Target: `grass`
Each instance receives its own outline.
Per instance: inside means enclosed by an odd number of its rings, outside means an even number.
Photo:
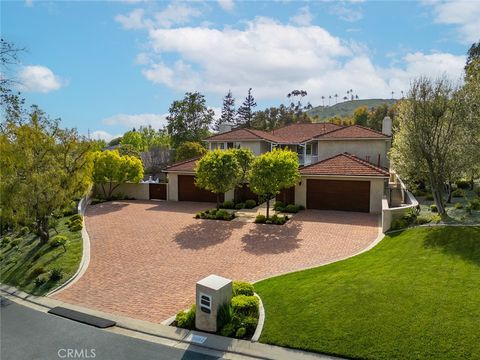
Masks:
[[[30,233],[26,235],[14,237],[16,234],[8,234],[13,240],[16,239],[20,242],[16,247],[9,244],[0,248],[1,267],[0,272],[0,282],[15,286],[29,293],[36,295],[43,295],[67,281],[77,270],[82,257],[83,245],[80,231],[70,232],[66,224],[67,218],[62,218],[57,228],[59,235],[67,236],[66,253],[61,245],[54,248],[47,244],[42,245],[38,237],[34,234]],[[55,281],[49,280],[49,274],[51,270],[59,267],[63,273],[61,280]],[[47,280],[43,285],[35,286],[34,282],[36,277],[41,277]],[[44,272],[41,274],[35,274],[34,269],[43,268]],[[55,236],[56,232],[51,230],[50,235]]]
[[[356,257],[329,265],[273,278],[255,284],[256,291],[261,296],[266,312],[266,320],[260,342],[353,358],[382,359],[427,359],[480,358],[480,343],[477,338],[480,331],[480,227],[437,227],[433,228],[418,228],[387,236],[373,249]]]

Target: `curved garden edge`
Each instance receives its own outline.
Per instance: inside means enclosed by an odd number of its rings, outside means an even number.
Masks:
[[[81,278],[86,271],[88,267],[90,259],[90,239],[85,225],[85,221],[86,220],[82,219],[83,224],[81,232],[82,240],[82,258],[79,265],[77,270],[72,277],[56,288],[52,290],[44,296],[49,297],[59,293],[64,290],[73,285],[77,281]],[[81,199],[78,205],[78,213],[84,217],[88,205],[91,199],[88,195]]]

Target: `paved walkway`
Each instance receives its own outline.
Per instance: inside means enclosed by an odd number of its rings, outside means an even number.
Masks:
[[[307,210],[298,214],[284,226],[264,225],[251,223],[199,220],[192,218],[195,212],[208,208],[210,204],[183,202],[124,201],[99,204],[87,209],[86,224],[91,240],[91,257],[89,266],[83,277],[71,286],[52,297],[71,303],[103,311],[150,321],[161,322],[194,302],[195,284],[199,279],[212,273],[238,280],[254,281],[278,274],[318,265],[354,254],[367,247],[378,235],[378,216],[371,214]]]

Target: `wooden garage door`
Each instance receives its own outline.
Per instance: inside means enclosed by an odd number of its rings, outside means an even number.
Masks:
[[[208,202],[216,202],[216,194],[206,190],[199,188],[195,186],[195,180],[193,175],[178,175],[178,197],[179,201],[185,201]],[[224,202],[224,194],[221,194],[220,201]]]
[[[369,212],[370,204],[370,181],[348,181],[307,179],[307,208],[313,209],[328,210],[354,211],[361,212]]]

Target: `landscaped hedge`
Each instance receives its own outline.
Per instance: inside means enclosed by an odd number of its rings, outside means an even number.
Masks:
[[[286,223],[289,219],[288,215],[283,216],[279,216],[275,214],[273,215],[268,219],[264,215],[258,214],[255,219],[255,223],[262,224],[267,224],[282,225]]]
[[[284,204],[283,202],[277,201],[274,205],[274,210],[279,212],[286,213],[297,213],[301,210],[303,210],[306,208],[305,207],[301,205],[291,204]]]
[[[229,221],[235,218],[235,214],[234,213],[230,213],[227,211],[223,209],[210,209],[212,210],[208,210],[200,212],[195,215],[195,218],[200,219],[221,220]]]

